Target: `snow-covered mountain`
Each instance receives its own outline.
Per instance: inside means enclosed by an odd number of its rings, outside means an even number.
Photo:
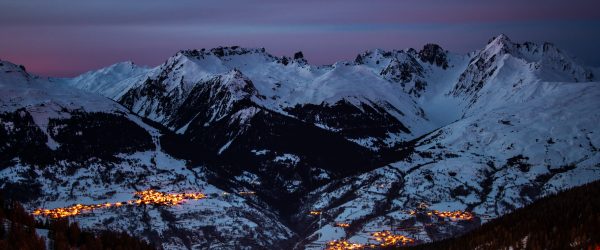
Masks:
[[[226,182],[217,183],[222,188],[209,184],[211,172],[200,166],[193,166],[164,152],[161,146],[160,139],[167,131],[154,127],[121,105],[105,97],[65,86],[53,80],[30,75],[24,68],[4,61],[0,61],[0,153],[0,182],[4,195],[25,203],[28,209],[61,207],[77,204],[100,204],[130,200],[138,190],[155,189],[165,192],[204,192],[208,197],[199,201],[192,201],[175,207],[151,206],[126,207],[96,211],[71,218],[87,229],[122,230],[162,244],[164,248],[195,248],[224,247],[239,244],[251,246],[276,246],[293,236],[293,232],[280,222],[279,216],[269,205],[252,197],[237,194],[247,190],[230,188]]]
[[[264,50],[233,47],[181,51],[152,69],[125,62],[69,79],[49,79],[30,75],[22,68],[4,61],[0,67],[2,141],[8,141],[2,149],[0,176],[3,190],[15,190],[28,207],[58,207],[74,203],[111,202],[131,196],[132,192],[152,188],[167,192],[199,190],[210,194],[209,198],[172,207],[114,209],[74,218],[85,227],[117,228],[158,241],[169,239],[162,246],[196,248],[245,246],[249,248],[273,247],[322,248],[327,241],[342,239],[366,244],[372,232],[391,229],[422,242],[453,236],[550,193],[600,179],[599,132],[596,126],[600,120],[600,70],[585,66],[551,44],[515,43],[503,34],[492,39],[483,49],[466,54],[451,53],[432,43],[419,50],[372,50],[359,54],[355,60],[323,66],[310,65],[300,51],[292,57],[275,57]],[[474,218],[460,221],[441,217],[435,211],[468,211]],[[310,211],[321,211],[321,216],[310,215]],[[25,194],[28,189],[40,191]]]
[[[304,196],[302,211],[320,210],[327,211],[325,226],[318,228],[313,227],[298,246],[314,246],[328,241],[342,238],[353,242],[366,243],[371,232],[396,225],[398,233],[423,241],[442,239],[472,228],[474,223],[484,222],[530,203],[537,198],[568,188],[600,179],[600,155],[598,149],[600,141],[597,126],[600,116],[600,82],[593,82],[593,70],[577,64],[551,45],[540,46],[530,43],[514,44],[505,36],[501,35],[491,40],[484,50],[473,53],[467,66],[456,81],[448,84],[455,86],[447,94],[463,101],[459,119],[411,142],[405,149],[411,152],[406,159],[363,174],[334,181]],[[476,219],[468,221],[455,221],[427,215],[426,211],[445,211],[459,210],[472,212]],[[298,216],[298,222],[308,224],[313,221],[304,216]],[[350,223],[350,228],[336,228],[336,222]],[[422,213],[412,214],[426,206]]]
[[[412,152],[406,160],[396,162],[361,175],[336,180],[306,195],[302,201],[304,213],[299,213],[298,220],[307,224],[313,220],[301,215],[312,210],[327,211],[323,228],[312,228],[304,243],[321,243],[340,238],[348,238],[354,242],[364,243],[372,231],[390,227],[391,223],[406,229],[398,232],[425,241],[444,238],[473,227],[472,223],[449,221],[445,223],[430,217],[415,217],[411,213],[419,208],[421,204],[427,204],[429,210],[452,211],[459,210],[470,211],[482,222],[509,212],[545,195],[600,179],[600,159],[597,123],[600,118],[600,88],[597,82],[583,83],[541,83],[531,83],[517,102],[483,113],[472,115],[436,130],[424,137],[412,142],[410,148]],[[353,226],[346,230],[334,226],[336,222],[348,223]]]
[[[127,91],[137,82],[148,74],[149,69],[135,65],[132,61],[123,62],[115,64],[103,69],[87,72],[68,81],[73,86],[77,86],[77,88],[84,89],[90,92],[94,92],[113,99],[124,94]]]
[[[226,164],[233,166],[225,175],[235,175],[248,171],[269,185],[262,186],[271,199],[279,199],[315,188],[331,178],[354,174],[376,167],[381,164],[374,155],[381,149],[388,149],[406,139],[422,135],[436,127],[409,94],[404,92],[402,85],[384,78],[374,65],[342,62],[329,66],[314,66],[307,64],[300,52],[292,58],[271,56],[262,49],[247,49],[235,47],[180,51],[161,65],[149,70],[145,77],[140,77],[137,70],[123,69],[117,65],[99,71],[103,73],[86,73],[93,76],[111,75],[122,76],[132,72],[133,81],[117,78],[113,86],[105,84],[97,85],[82,81],[82,77],[64,80],[68,85],[100,93],[112,98],[139,115],[160,123],[178,134],[188,147],[200,148],[203,153],[191,152],[193,159],[204,162],[215,156],[217,165]],[[396,52],[386,57],[398,57],[391,62],[410,57],[420,67],[412,55]],[[120,90],[105,94],[113,89]],[[177,147],[173,151],[183,151]]]
[[[182,105],[197,86],[213,82],[218,78],[232,79],[241,78],[250,85],[249,89],[237,89],[235,95],[245,95],[240,92],[251,91],[257,92],[251,101],[258,106],[288,116],[300,116],[318,126],[334,131],[357,129],[346,124],[336,124],[335,121],[322,120],[318,114],[309,113],[314,105],[333,113],[338,109],[353,109],[366,120],[362,123],[355,126],[380,130],[384,135],[379,140],[388,139],[392,141],[398,137],[410,138],[424,134],[434,127],[424,116],[423,112],[403,90],[403,86],[387,80],[380,76],[394,72],[384,73],[376,65],[346,62],[341,62],[328,66],[314,66],[307,64],[301,53],[297,53],[294,58],[272,56],[263,49],[248,49],[236,47],[222,47],[209,50],[189,50],[179,52],[161,65],[149,70],[145,77],[141,77],[137,74],[138,70],[122,70],[116,65],[100,70],[101,74],[91,72],[86,74],[103,78],[102,74],[120,76],[131,74],[135,84],[116,76],[114,85],[96,85],[93,77],[79,77],[66,81],[69,85],[86,90],[101,93],[128,106],[135,112],[163,124],[180,133],[185,133],[187,122],[173,123],[181,115],[175,110]],[[349,130],[347,138],[366,143],[376,140],[362,134],[353,135]],[[389,56],[386,63],[392,64],[408,57],[401,51]],[[387,119],[389,123],[394,122],[395,127],[383,128],[376,124],[372,124],[374,119]],[[159,96],[143,98],[139,94],[150,94]],[[217,110],[224,111],[232,107],[213,107]],[[121,89],[130,89],[126,94]],[[372,112],[367,117],[363,112]],[[391,132],[386,138],[384,132]],[[232,105],[222,103],[218,105]]]

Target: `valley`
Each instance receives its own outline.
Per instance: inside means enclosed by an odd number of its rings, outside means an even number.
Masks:
[[[515,42],[504,35],[495,36],[479,50],[463,54],[450,52],[432,43],[418,49],[364,51],[352,61],[342,61],[329,65],[311,65],[301,52],[291,57],[276,57],[261,48],[222,47],[179,51],[159,66],[149,67],[123,62],[71,78],[55,78],[32,75],[22,66],[0,60],[0,188],[6,197],[16,200],[40,220],[66,217],[87,229],[123,231],[169,249],[243,248],[248,249],[352,249],[416,245],[456,237],[552,194],[600,179],[600,79],[600,69],[587,67],[550,43]]]

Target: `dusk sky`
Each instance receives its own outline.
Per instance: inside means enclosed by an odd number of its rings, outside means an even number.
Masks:
[[[247,47],[263,47],[276,56],[289,55],[300,49],[311,64],[328,64],[340,60],[352,60],[359,52],[374,48],[392,49],[419,48],[432,41],[451,51],[466,52],[482,48],[491,37],[501,33],[507,34],[513,41],[550,41],[589,65],[600,67],[600,0],[572,0],[566,1],[544,0],[461,0],[457,1],[385,0],[311,0],[295,1],[267,0],[263,1],[239,0],[194,1],[190,0],[155,0],[149,1],[115,0],[90,1],[74,0],[0,0],[0,59],[25,65],[29,71],[46,76],[71,76],[128,59],[142,65],[158,65],[181,49],[202,48],[236,45]]]

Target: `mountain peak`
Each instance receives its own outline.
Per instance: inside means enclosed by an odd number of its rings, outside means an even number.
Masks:
[[[509,53],[511,52],[514,45],[514,44],[510,39],[509,37],[504,34],[501,34],[491,39],[490,39],[484,50],[485,51],[489,54],[491,55],[500,53],[503,54]]]
[[[25,73],[27,73],[26,68],[22,65],[17,65],[7,61],[4,61],[0,59],[0,69],[7,71],[17,71]]]
[[[504,34],[500,34],[492,38],[488,41],[488,45],[491,44],[512,44],[512,42],[510,38],[506,35]]]
[[[426,44],[421,51],[418,52],[419,57],[422,61],[427,62],[431,64],[434,64],[445,69],[449,68],[448,67],[448,63],[446,53],[446,51],[442,49],[440,45],[434,44]]]
[[[222,75],[223,80],[224,79],[227,79],[227,83],[228,82],[235,79],[239,79],[245,81],[249,81],[248,77],[245,76],[239,69],[235,68]]]
[[[102,69],[98,70],[99,71],[107,71],[105,72],[112,71],[116,71],[120,72],[125,71],[129,71],[134,69],[138,67],[133,61],[129,60],[127,61],[125,61],[114,64]]]
[[[32,75],[29,74],[26,69],[25,66],[21,65],[17,65],[7,61],[4,61],[0,60],[0,72],[12,74],[13,77],[23,77],[27,79],[29,79]]]
[[[237,94],[240,98],[246,96],[251,96],[259,94],[254,85],[250,79],[244,75],[241,71],[235,68],[223,75],[217,77],[224,86],[227,86],[228,90],[233,94]]]
[[[182,55],[187,57],[198,58],[208,55],[213,55],[219,58],[230,56],[250,54],[263,54],[268,57],[274,57],[266,52],[266,48],[246,48],[238,46],[219,46],[219,47],[208,49],[204,48],[200,49],[192,49],[182,50],[177,53],[177,55]]]
[[[228,246],[232,241],[244,248],[309,248],[339,238],[372,241],[373,231],[389,220],[406,229],[423,241],[435,241],[477,227],[480,223],[509,212],[547,194],[592,179],[600,179],[600,171],[594,172],[600,158],[595,156],[600,140],[596,127],[600,119],[600,85],[593,83],[570,84],[594,77],[587,70],[550,45],[512,42],[507,36],[495,36],[485,48],[468,55],[452,54],[435,44],[407,50],[373,50],[360,54],[355,63],[343,61],[330,66],[302,66],[303,53],[271,58],[264,50],[233,47],[180,51],[161,65],[148,69],[125,62],[73,79],[44,79],[32,77],[29,83],[22,75],[24,67],[0,61],[0,148],[6,149],[0,157],[0,181],[17,198],[28,199],[28,208],[62,206],[66,204],[104,204],[135,196],[135,191],[154,187],[164,192],[202,191],[204,200],[170,204],[110,206],[75,218],[87,228],[112,229],[142,234],[169,248]],[[62,83],[115,99],[63,88]],[[324,215],[317,228],[312,211]],[[210,237],[197,237],[198,232]]]

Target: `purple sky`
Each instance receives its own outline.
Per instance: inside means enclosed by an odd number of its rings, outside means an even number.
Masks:
[[[0,59],[24,65],[32,72],[49,76],[71,76],[128,59],[143,65],[158,65],[181,49],[202,48],[235,45],[247,47],[264,47],[274,55],[289,55],[298,50],[302,50],[310,63],[327,64],[339,60],[352,60],[358,53],[371,48],[400,49],[411,47],[419,48],[425,43],[434,42],[451,51],[464,52],[482,48],[489,38],[503,32],[516,41],[551,41],[589,65],[600,66],[600,1],[596,0],[517,0],[388,0],[304,0],[300,1],[268,0],[259,1],[249,0],[149,0],[143,1],[119,0],[86,1],[78,0],[0,0]]]

